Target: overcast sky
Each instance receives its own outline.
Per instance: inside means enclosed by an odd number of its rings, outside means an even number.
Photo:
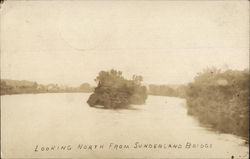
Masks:
[[[121,70],[126,77],[135,74],[143,75],[145,83],[170,84],[178,84],[190,82],[197,73],[207,67],[214,66],[224,69],[243,69],[249,67],[249,6],[247,1],[212,1],[208,2],[194,1],[154,1],[103,1],[59,1],[12,1],[6,1],[1,8],[1,78],[36,81],[43,84],[54,83],[72,85],[76,86],[84,82],[95,84],[93,80],[100,70],[107,70],[113,68]]]

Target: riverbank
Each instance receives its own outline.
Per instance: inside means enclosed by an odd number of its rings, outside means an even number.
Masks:
[[[52,93],[50,94],[57,93],[92,93],[90,92],[79,91],[75,91],[69,92],[70,91],[64,92],[59,92],[53,91],[55,92],[49,91],[51,92],[21,92],[13,93],[15,92],[9,93],[0,94],[0,96],[11,95],[18,95],[33,94],[46,94],[49,93],[47,94]]]
[[[51,84],[43,85],[45,84],[38,84],[38,83],[33,81],[19,80],[1,79],[1,89],[0,94],[3,95],[22,94],[31,94],[50,93],[74,93],[83,92],[88,93],[93,92],[93,90],[94,88],[89,85],[91,84],[85,83],[84,83],[77,87],[70,87],[65,85]]]
[[[249,71],[234,71],[230,70],[223,72],[216,70],[209,70],[200,74],[196,77],[194,82],[189,84],[186,93],[186,97],[188,109],[188,114],[193,116],[197,118],[202,124],[207,124],[211,125],[213,129],[223,133],[228,133],[236,135],[245,138],[247,141],[249,138],[249,103],[248,99],[249,95]]]

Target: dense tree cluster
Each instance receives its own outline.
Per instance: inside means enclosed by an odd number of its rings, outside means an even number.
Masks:
[[[113,69],[109,71],[101,71],[98,76],[95,80],[98,84],[99,85],[95,88],[94,92],[89,98],[87,102],[90,106],[102,105],[106,108],[119,108],[128,106],[130,104],[144,104],[147,98],[147,91],[146,87],[141,85],[142,80],[143,80],[142,76],[138,76],[134,75],[132,79],[130,80],[125,79],[122,75],[122,71],[113,70]]]
[[[249,70],[239,71],[228,70],[223,72],[214,68],[212,68],[204,71],[196,76],[194,82],[189,84],[186,92],[186,96],[188,107],[188,113],[193,115],[197,117],[203,123],[212,125],[215,129],[225,133],[230,133],[238,135],[244,137],[248,137],[249,123],[249,103],[248,99],[249,95]]]

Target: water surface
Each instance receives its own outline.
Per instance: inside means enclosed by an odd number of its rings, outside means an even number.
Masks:
[[[208,158],[231,158],[232,155],[236,158],[248,158],[248,146],[243,144],[245,141],[234,135],[217,133],[201,126],[193,117],[187,115],[186,103],[184,99],[169,97],[149,96],[145,105],[131,106],[131,109],[116,110],[100,109],[89,107],[86,102],[90,94],[86,93],[60,93],[56,94],[35,94],[11,95],[1,96],[1,135],[2,153],[3,157],[20,158],[43,158],[53,157],[88,158],[124,158],[128,157],[167,158],[199,158],[203,157]],[[61,150],[61,146],[68,147]],[[175,149],[174,145],[180,147]],[[142,148],[137,147],[142,144]],[[97,148],[93,147],[97,144]],[[162,144],[162,148],[158,147]],[[88,148],[92,145],[92,149]],[[47,146],[49,150],[45,150]],[[54,146],[54,150],[50,149]],[[152,148],[149,148],[151,143]],[[127,149],[126,145],[130,146]],[[192,146],[186,146],[191,144]]]

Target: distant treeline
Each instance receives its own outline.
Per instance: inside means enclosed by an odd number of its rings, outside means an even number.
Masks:
[[[223,72],[214,68],[210,69],[204,70],[204,72],[200,73],[195,77],[194,82],[188,84],[186,91],[186,97],[188,108],[188,113],[192,115],[197,117],[201,123],[212,125],[214,129],[224,133],[229,133],[248,138],[249,124],[249,70],[239,71],[228,70]]]
[[[28,81],[24,80],[18,81],[20,80],[15,80],[1,79],[1,95],[16,94],[36,93],[55,93],[74,92],[92,92],[93,90],[93,88],[89,85],[91,84],[85,83],[82,84],[78,87],[73,87],[63,86],[56,84],[51,84],[45,85],[39,84],[36,82]]]
[[[187,86],[185,85],[160,85],[150,84],[148,87],[148,93],[149,95],[164,96],[176,97],[185,98],[185,93]]]

